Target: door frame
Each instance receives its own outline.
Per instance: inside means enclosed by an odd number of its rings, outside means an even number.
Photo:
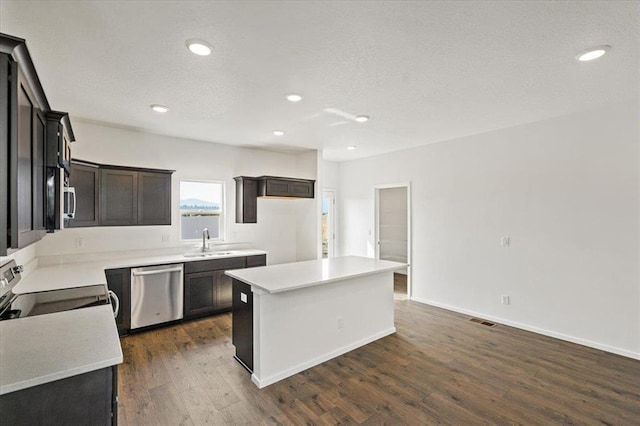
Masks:
[[[379,204],[380,190],[383,189],[397,188],[401,187],[406,188],[407,192],[407,277],[407,297],[410,301],[412,297],[412,272],[411,268],[412,262],[412,232],[411,187],[411,181],[405,182],[374,185],[374,236],[375,258],[380,259],[380,250],[379,237],[380,233],[379,226]]]
[[[337,228],[336,224],[337,220],[336,213],[336,200],[337,190],[330,188],[323,188],[322,192],[322,196],[321,200],[325,198],[325,194],[329,194],[332,201],[329,207],[330,227],[329,231],[331,236],[329,240],[328,251],[328,258],[336,257],[336,244],[337,240],[336,238]]]

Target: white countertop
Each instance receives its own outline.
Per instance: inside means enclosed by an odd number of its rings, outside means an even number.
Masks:
[[[16,294],[28,293],[40,291],[47,291],[75,287],[80,287],[99,284],[106,284],[105,269],[111,269],[168,264],[183,263],[233,257],[239,257],[266,254],[264,250],[248,249],[241,249],[237,250],[230,250],[233,254],[221,255],[209,255],[205,257],[185,257],[183,253],[156,256],[97,260],[89,262],[77,262],[40,266],[20,281],[12,291]]]
[[[388,271],[404,269],[408,264],[355,256],[340,257],[300,262],[226,271],[225,274],[270,293],[276,293],[329,283],[346,279]]]
[[[3,394],[122,363],[123,357],[111,306],[104,305],[94,307],[4,321],[0,321],[0,394]]]

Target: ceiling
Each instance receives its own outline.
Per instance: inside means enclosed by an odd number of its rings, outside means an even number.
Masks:
[[[25,38],[51,105],[56,109],[70,111],[71,117],[189,139],[278,150],[322,149],[326,160],[343,161],[484,132],[593,108],[607,103],[633,99],[638,97],[640,3],[607,1],[541,2],[410,2],[258,1],[254,2],[126,1],[0,1],[0,31]],[[589,63],[576,62],[575,55],[586,48],[606,43],[613,47],[607,56]],[[214,45],[212,56],[196,57],[185,48],[185,39],[201,38]],[[171,110],[163,115],[150,111],[149,104],[166,104]],[[290,104],[284,96],[292,92],[303,94],[303,102]],[[358,123],[340,114],[372,116],[368,123]],[[273,136],[275,128],[285,130],[285,136]]]

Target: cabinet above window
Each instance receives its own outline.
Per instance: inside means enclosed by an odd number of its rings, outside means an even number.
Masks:
[[[130,226],[171,225],[171,184],[172,170],[152,169],[107,165],[79,160],[72,160],[70,186],[76,188],[76,219],[69,220],[68,227],[109,226]]]

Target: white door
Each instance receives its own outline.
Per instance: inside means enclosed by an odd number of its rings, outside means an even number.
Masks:
[[[376,213],[376,258],[410,264],[410,237],[411,233],[410,226],[411,222],[410,213],[410,189],[408,184],[400,184],[396,185],[387,185],[376,187],[375,191]],[[403,271],[397,271],[406,276],[406,293],[410,297],[411,286],[410,281],[410,267]]]

